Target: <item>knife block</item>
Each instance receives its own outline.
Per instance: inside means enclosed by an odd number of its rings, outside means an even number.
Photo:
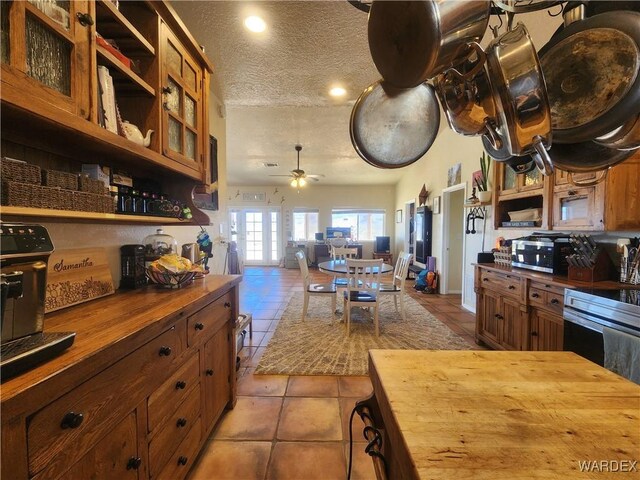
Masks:
[[[594,266],[589,268],[585,267],[577,267],[570,265],[568,267],[568,276],[569,280],[573,280],[591,283],[611,279],[612,272],[614,267],[609,256],[604,250],[600,250],[597,257]]]

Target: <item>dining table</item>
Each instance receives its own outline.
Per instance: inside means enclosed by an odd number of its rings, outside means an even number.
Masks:
[[[343,277],[347,276],[347,266],[345,260],[332,260],[328,261],[318,263],[318,268],[320,271],[331,275]],[[381,273],[386,274],[391,272],[394,270],[394,266],[389,264],[383,263]]]
[[[606,478],[638,478],[640,459],[640,386],[572,352],[512,351],[378,350],[369,350],[369,374],[373,387],[372,396],[357,403],[356,409],[368,427],[364,434],[369,442],[377,478],[412,480],[425,479],[458,480],[465,479],[484,480]]]

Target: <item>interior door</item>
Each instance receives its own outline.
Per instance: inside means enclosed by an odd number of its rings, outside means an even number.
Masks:
[[[231,239],[236,241],[242,256],[244,264],[266,266],[279,264],[281,256],[281,217],[280,208],[253,207],[251,208],[230,210]]]

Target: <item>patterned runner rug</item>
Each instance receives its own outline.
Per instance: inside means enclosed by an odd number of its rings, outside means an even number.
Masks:
[[[352,309],[350,336],[346,337],[346,328],[340,317],[331,315],[331,299],[311,297],[307,318],[302,322],[303,295],[300,291],[292,297],[256,369],[255,374],[314,375],[366,375],[368,371],[368,349],[420,349],[443,350],[467,350],[475,348],[438,320],[428,311],[409,296],[405,296],[406,322],[395,310],[392,297],[383,297],[380,306],[380,337],[376,339],[372,316],[367,311],[357,308]]]

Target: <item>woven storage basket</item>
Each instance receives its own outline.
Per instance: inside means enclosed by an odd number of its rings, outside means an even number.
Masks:
[[[78,175],[70,173],[52,170],[42,169],[42,185],[50,187],[57,187],[70,190],[78,190]]]
[[[98,199],[99,195],[83,192],[73,192],[73,198],[74,210],[80,211],[91,212],[99,212],[100,208]]]
[[[39,185],[41,184],[41,170],[39,166],[29,164],[24,162],[6,158],[2,158],[0,162],[1,172],[0,172],[2,180]]]
[[[78,190],[85,192],[103,195],[108,192],[106,185],[100,180],[94,179],[82,174],[78,178]]]
[[[26,183],[10,181],[2,181],[2,194],[1,203],[4,205],[36,208],[57,209],[69,210],[72,209],[72,201],[71,192],[58,188],[45,187]]]
[[[113,197],[110,196],[112,195],[101,195],[102,199],[101,198],[102,210],[100,210],[104,213],[115,213],[115,207]]]

